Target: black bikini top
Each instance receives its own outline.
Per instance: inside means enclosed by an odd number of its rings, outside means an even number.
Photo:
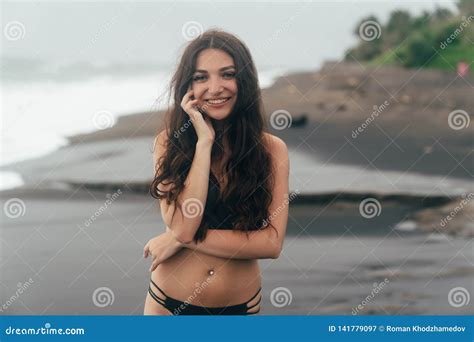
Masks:
[[[220,198],[220,188],[219,183],[213,173],[211,172],[209,177],[209,181],[208,192],[204,214],[203,219],[207,221],[209,230],[210,229],[231,230],[238,219],[238,215],[233,212],[231,208],[231,204],[223,202]]]

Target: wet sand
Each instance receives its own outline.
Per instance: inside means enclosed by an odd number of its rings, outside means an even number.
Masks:
[[[448,114],[455,109],[472,107],[472,78],[461,80],[451,73],[438,71],[418,71],[387,67],[375,70],[355,65],[336,64],[326,66],[320,71],[289,75],[279,78],[263,95],[267,120],[273,111],[283,109],[289,111],[294,123],[306,114],[307,124],[270,132],[286,141],[291,153],[290,190],[300,189],[302,194],[291,203],[286,242],[279,260],[260,260],[264,284],[262,314],[281,315],[353,314],[352,310],[364,301],[382,281],[388,282],[356,314],[472,314],[471,305],[457,306],[450,304],[450,290],[460,287],[473,294],[473,253],[472,238],[441,235],[415,229],[408,223],[398,230],[397,223],[412,219],[414,212],[451,201],[452,207],[456,205],[460,195],[473,191],[472,179],[474,162],[472,124],[461,130],[454,130],[448,126]],[[142,248],[151,237],[164,229],[156,203],[149,196],[143,195],[152,176],[151,147],[161,119],[160,113],[143,113],[121,117],[112,128],[69,138],[71,144],[47,156],[2,167],[3,171],[18,172],[32,190],[16,189],[0,193],[1,204],[15,197],[24,202],[23,214],[16,218],[2,216],[0,275],[0,314],[142,314],[149,276],[149,261],[142,260]],[[382,214],[371,219],[361,217],[358,206],[361,200],[368,196],[377,198],[381,202]],[[356,139],[351,133],[370,116],[374,105],[379,105],[386,100],[390,101],[389,109],[380,114]],[[108,287],[110,304],[103,307],[93,302],[94,290]],[[105,211],[99,210],[118,188],[124,190]],[[286,303],[271,302],[274,289]],[[16,292],[31,278],[32,283],[17,297]],[[446,213],[439,211],[431,221],[436,223]],[[465,212],[461,223],[467,222],[470,212]],[[74,184],[77,188],[70,189],[65,184]]]
[[[370,294],[375,285],[388,279],[388,284],[357,314],[472,314],[473,310],[468,305],[457,308],[449,304],[448,293],[453,287],[463,287],[473,294],[473,252],[472,239],[440,236],[426,233],[397,231],[392,228],[414,209],[413,204],[403,205],[383,201],[381,215],[371,219],[362,218],[358,210],[358,203],[339,203],[328,205],[291,205],[284,250],[278,260],[260,260],[263,277],[263,303],[261,315],[347,315]],[[10,303],[0,314],[135,315],[141,315],[149,278],[149,261],[142,258],[142,247],[153,235],[163,231],[163,224],[151,197],[123,192],[117,197],[110,193],[78,189],[74,191],[42,190],[17,192],[25,203],[24,215],[16,218],[3,217],[1,236],[1,304]],[[108,287],[112,292],[113,303],[104,307],[94,305],[93,292],[102,287]],[[32,283],[16,299],[11,300],[19,287],[31,279]],[[285,288],[279,298],[284,301],[271,300],[273,290],[283,291],[277,288]],[[115,199],[108,208],[95,215],[108,199]],[[2,207],[12,194],[3,192],[1,199]]]

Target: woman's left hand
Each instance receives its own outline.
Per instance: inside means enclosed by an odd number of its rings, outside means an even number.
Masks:
[[[167,228],[166,232],[161,234],[154,238],[148,241],[144,248],[144,253],[143,255],[145,259],[151,254],[153,261],[149,271],[153,272],[159,264],[163,262],[167,259],[172,256],[176,253],[183,247],[181,243],[176,239],[170,229]]]

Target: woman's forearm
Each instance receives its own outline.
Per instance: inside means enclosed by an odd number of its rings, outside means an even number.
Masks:
[[[175,205],[176,210],[169,225],[176,238],[183,243],[191,242],[202,220],[207,197],[211,158],[211,154],[212,144],[197,142],[196,149],[192,164],[184,185],[184,188],[178,197],[178,200],[181,205],[181,210]]]
[[[281,240],[277,238],[276,232],[270,227],[264,229],[255,231],[250,231],[247,238],[247,233],[243,231],[208,229],[206,237],[202,242],[197,243],[193,241],[182,245],[183,247],[192,249],[200,252],[219,257],[234,259],[257,259],[278,258],[281,251]]]

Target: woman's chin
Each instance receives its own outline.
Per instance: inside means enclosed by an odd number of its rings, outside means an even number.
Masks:
[[[217,111],[209,111],[208,109],[207,114],[211,119],[218,120],[218,121],[226,119],[229,116],[230,112],[228,111],[221,111],[223,112]]]

